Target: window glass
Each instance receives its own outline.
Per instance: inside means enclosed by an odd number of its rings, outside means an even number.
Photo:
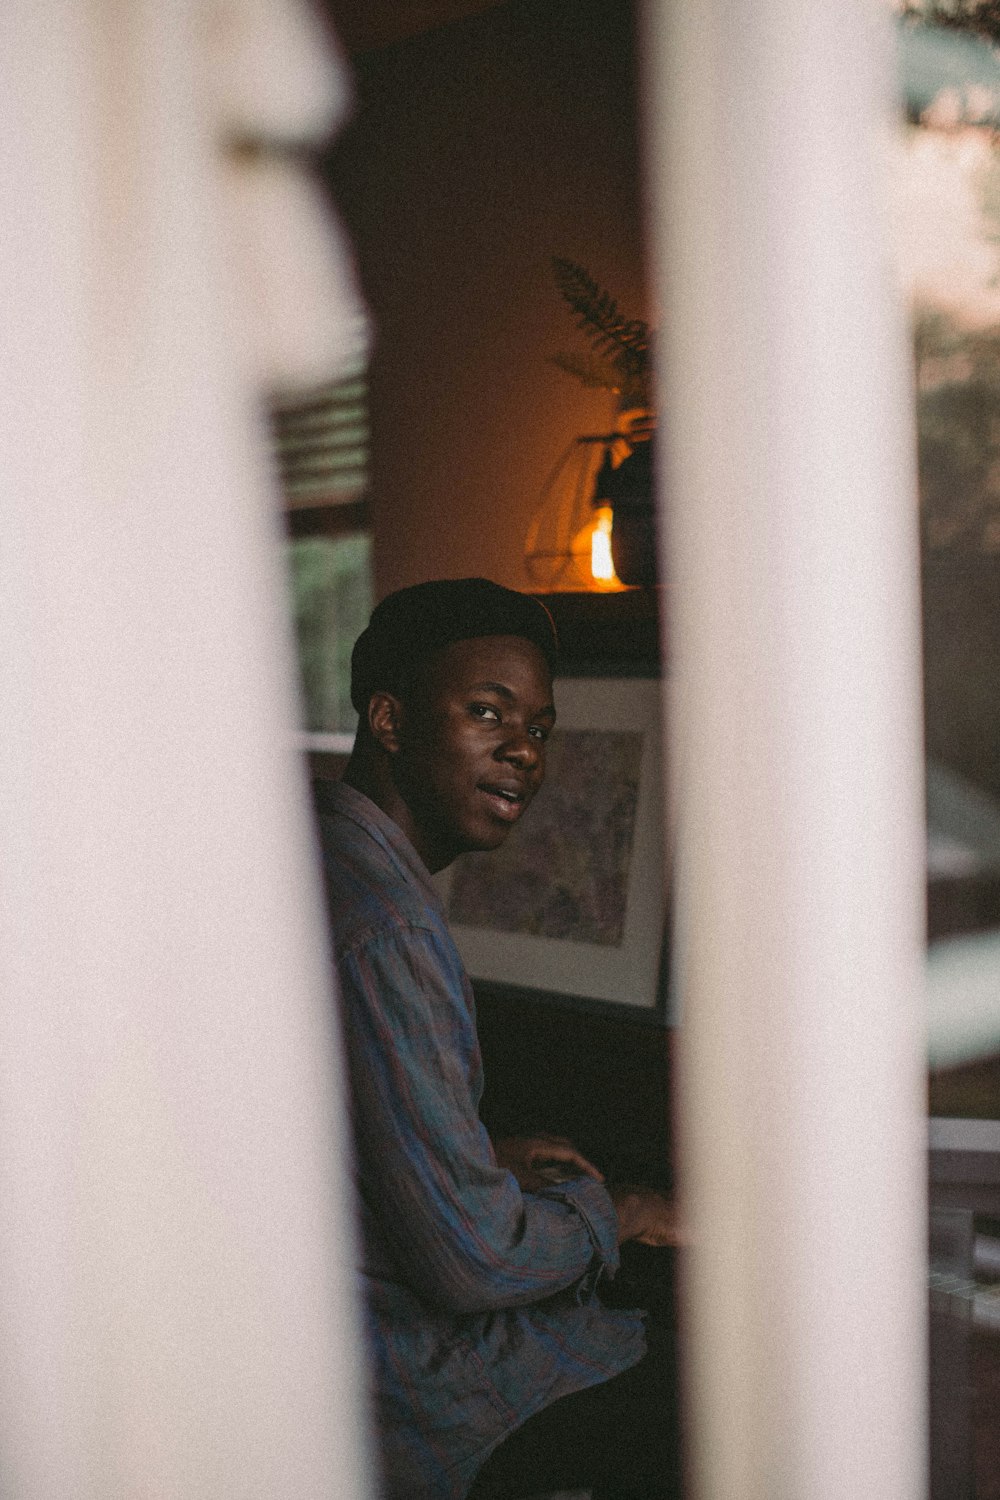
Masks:
[[[302,688],[302,727],[308,733],[326,735],[354,734],[358,720],[350,701],[350,658],[354,641],[366,625],[372,605],[371,536],[366,531],[337,536],[317,535],[291,538],[288,543],[291,588]]]
[[[1000,27],[996,6],[973,0],[906,6],[900,19],[900,61],[907,113],[895,170],[900,265],[912,307],[917,404],[920,523],[923,577],[925,722],[927,755],[928,907],[930,941],[1000,925],[1000,539],[1000,157],[996,133],[1000,123]]]
[[[369,440],[367,372],[364,356],[359,355],[340,379],[274,404],[270,413],[275,455],[286,507],[288,562],[291,600],[298,650],[302,707],[301,726],[312,750],[346,752],[357,725],[350,701],[350,658],[353,641],[366,625],[372,604],[372,544],[367,503]]]

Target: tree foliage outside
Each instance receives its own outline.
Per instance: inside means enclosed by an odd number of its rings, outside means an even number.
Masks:
[[[926,552],[979,553],[1000,551],[1000,325],[968,327],[953,314],[924,301],[915,308],[914,340],[917,384],[918,461],[922,541]],[[994,143],[988,166],[975,183],[979,203],[982,243],[1000,250],[1000,151]],[[997,274],[1000,279],[1000,255],[996,256]]]
[[[930,552],[951,551],[1000,552],[1000,329],[969,333],[941,315],[927,315],[919,322],[917,336],[918,402],[918,451],[922,529],[925,548]]]
[[[1000,42],[1000,0],[909,0],[900,7],[900,14],[906,19],[943,28],[967,32],[995,42]]]
[[[367,624],[372,606],[371,536],[363,532],[336,537],[316,536],[293,539],[288,545],[292,605],[297,638],[303,703],[303,727],[307,732],[354,733],[358,721],[350,701],[350,659],[354,641]]]
[[[914,335],[917,388],[918,459],[922,542],[926,553],[1000,552],[1000,326],[968,328],[955,315],[926,302],[915,307]],[[1000,43],[1000,0],[907,0],[897,8],[904,19],[912,23],[974,36],[994,47]],[[981,240],[996,252],[1000,246],[1000,135],[991,130],[991,162],[975,183],[980,212]],[[1000,257],[995,275],[1000,280]]]

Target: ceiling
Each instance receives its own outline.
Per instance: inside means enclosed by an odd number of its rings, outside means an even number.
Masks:
[[[324,0],[325,8],[332,17],[334,26],[340,39],[349,52],[357,52],[387,45],[435,28],[494,8],[506,0]]]

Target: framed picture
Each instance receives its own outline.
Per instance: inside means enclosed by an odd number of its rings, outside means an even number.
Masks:
[[[665,896],[661,684],[658,679],[582,677],[555,681],[558,724],[549,742],[546,781],[526,815],[497,851],[464,856],[439,877],[453,934],[472,979],[633,1008],[655,1018],[664,1012],[661,972],[666,902]]]

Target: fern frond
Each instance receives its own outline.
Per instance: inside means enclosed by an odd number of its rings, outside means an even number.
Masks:
[[[616,371],[626,378],[633,378],[645,371],[649,363],[649,327],[646,321],[626,318],[620,311],[616,302],[603,291],[583,267],[567,258],[553,258],[553,272],[559,291],[574,313],[578,327],[587,337],[596,353],[609,361]]]
[[[618,395],[621,390],[621,380],[614,368],[595,359],[563,353],[559,353],[550,357],[550,362],[582,383],[585,387],[606,389]]]

